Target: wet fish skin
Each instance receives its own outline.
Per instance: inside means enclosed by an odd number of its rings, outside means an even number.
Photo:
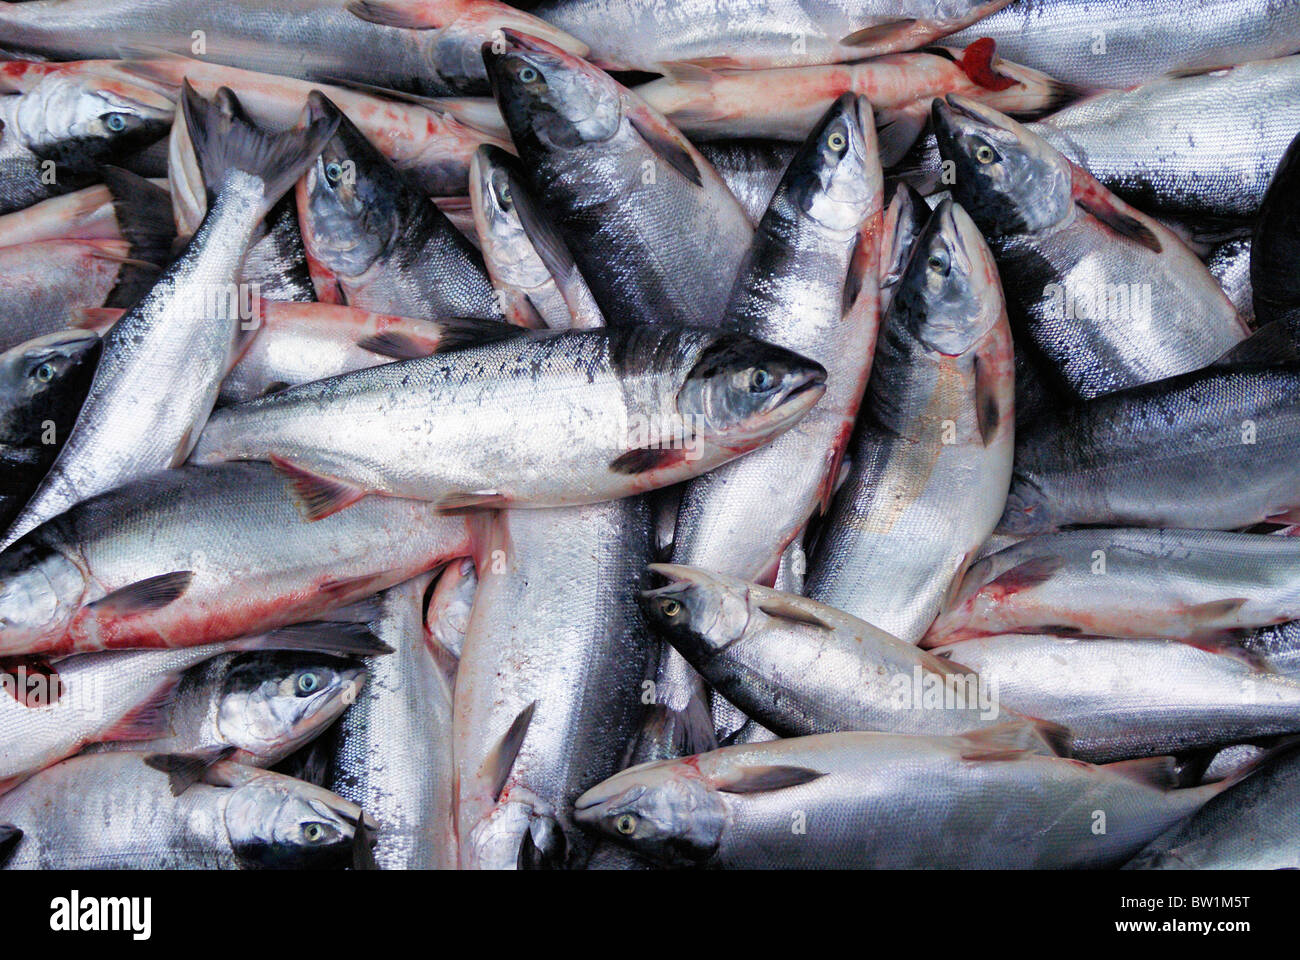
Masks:
[[[609,69],[672,72],[674,67],[745,68],[784,67],[855,60],[921,47],[978,20],[1005,5],[1008,0],[910,0],[868,3],[836,0],[684,0],[667,7],[652,0],[546,0],[533,13],[590,45],[592,62]]]
[[[1300,328],[1300,288],[1290,267],[1300,246],[1300,211],[1295,202],[1295,192],[1300,181],[1300,135],[1296,136],[1278,162],[1263,200],[1251,243],[1250,278],[1254,311],[1258,324],[1263,325],[1275,320],[1283,320],[1294,335]]]
[[[0,353],[0,465],[3,469],[0,485],[0,523],[7,524],[17,515],[50,466],[72,428],[89,386],[100,354],[99,336],[84,331],[67,331],[45,335]]]
[[[1057,419],[1028,427],[1018,439],[1014,474],[999,532],[1021,535],[1049,532],[1070,525],[1173,527],[1187,529],[1239,529],[1300,507],[1300,480],[1292,467],[1297,406],[1300,402],[1300,368],[1289,364],[1267,367],[1210,368],[1105,396],[1062,412]]]
[[[1299,46],[1295,39],[1300,33],[1300,4],[1290,0],[1168,0],[1159,4],[1135,0],[1018,0],[947,39],[946,43],[965,44],[986,36],[996,41],[1000,54],[1016,62],[1044,70],[1061,81],[1095,87],[1128,88],[1168,73],[1211,69],[1294,53]]]
[[[336,131],[296,188],[304,241],[313,270],[320,269],[337,284],[345,303],[373,311],[429,319],[451,315],[500,320],[501,310],[479,254],[428,198],[409,185],[389,160],[382,155],[334,104],[316,90],[308,98],[308,113],[316,123],[337,123]]]
[[[0,636],[0,656],[197,645],[265,631],[314,618],[468,552],[464,518],[443,516],[427,503],[371,497],[335,517],[305,522],[282,478],[266,463],[233,463],[210,467],[184,467],[157,473],[86,501],[44,525],[0,555],[0,614],[7,624]]]
[[[79,189],[94,181],[99,165],[122,159],[139,148],[163,137],[171,122],[170,102],[139,84],[107,82],[57,69],[44,71],[21,86],[20,92],[6,92],[0,99],[0,214],[19,210],[44,199]]]
[[[732,703],[780,737],[794,737],[833,732],[874,730],[925,735],[956,734],[1006,721],[995,700],[929,708],[911,698],[914,676],[929,675],[940,681],[967,676],[977,683],[974,672],[939,659],[858,619],[811,600],[698,568],[673,564],[651,564],[649,571],[668,580],[668,585],[641,592],[643,611],[707,681]],[[905,702],[898,693],[904,686],[909,693]]]
[[[333,133],[332,122],[317,119],[303,130],[270,136],[249,122],[231,93],[210,104],[186,89],[184,115],[204,166],[205,181],[215,197],[202,224],[183,252],[145,295],[105,335],[102,355],[83,408],[66,443],[29,503],[4,535],[4,546],[80,501],[142,475],[182,463],[187,458],[216,399],[220,380],[231,363],[240,331],[239,305],[228,294],[235,288],[245,256],[259,222]],[[161,368],[176,372],[165,381],[151,375]]]
[[[877,275],[882,218],[883,188],[871,105],[863,98],[845,93],[827,111],[797,153],[756,230],[754,242],[744,258],[723,318],[723,325],[816,359],[827,371],[827,390],[819,402],[799,423],[764,448],[691,481],[681,495],[672,554],[673,561],[768,584],[774,579],[781,555],[818,509],[826,509],[870,370],[879,320]]]
[[[481,334],[498,338],[480,345],[349,373],[219,410],[210,420],[194,453],[195,463],[274,457],[290,466],[306,504],[319,490],[321,502],[307,507],[310,516],[327,515],[368,490],[456,505],[557,506],[601,501],[661,487],[698,474],[766,442],[802,417],[822,394],[825,372],[817,363],[778,347],[738,335],[669,327],[539,333],[490,323],[479,326]],[[528,431],[518,432],[520,396],[529,397]],[[768,376],[751,383],[760,370]]]
[[[749,218],[756,223],[762,218],[797,148],[796,144],[782,141],[741,138],[704,141],[695,144],[700,153],[713,167],[740,204]]]
[[[1217,653],[1169,638],[1076,638],[1026,633],[974,638],[936,647],[933,652],[978,673],[1003,700],[1032,715],[1069,728],[1071,757],[1097,763],[1218,746],[1300,730],[1300,681],[1256,668],[1230,649]]]
[[[379,616],[371,624],[377,636],[395,648],[396,653],[371,663],[367,685],[338,724],[336,747],[327,786],[336,794],[361,806],[375,822],[373,856],[378,869],[454,869],[457,865],[453,815],[452,700],[455,660],[426,640],[423,604],[432,577],[428,572],[387,590],[379,599]]]
[[[966,207],[995,250],[1012,318],[1056,380],[1083,399],[1198,369],[1216,359],[1246,337],[1248,331],[1203,263],[1169,229],[1125,204],[1028,128],[965,97],[933,101],[933,119],[941,155],[955,165],[954,197]]]
[[[1252,251],[1252,242],[1250,238],[1228,239],[1217,245],[1206,260],[1206,265],[1244,322],[1256,328],[1261,325],[1254,312],[1254,299],[1251,275]]]
[[[871,376],[850,448],[852,471],[835,498],[822,535],[810,559],[805,595],[853,615],[909,643],[918,642],[938,612],[951,585],[991,532],[1006,500],[1014,449],[1013,355],[1004,302],[993,257],[972,221],[958,205],[945,198],[930,215],[883,319]]]
[[[1300,618],[1300,542],[1291,537],[1215,531],[1089,528],[1030,538],[976,562],[967,572],[959,589],[922,642],[930,647],[978,636],[1041,632],[1080,636],[1202,638]]]
[[[1115,866],[1227,787],[1226,783],[1172,790],[1173,758],[1153,758],[1121,767],[1096,766],[1008,746],[984,731],[957,737],[922,737],[872,732],[838,733],[725,748],[688,759],[639,766],[619,773],[577,799],[577,821],[664,863],[730,868],[1071,868]],[[1093,809],[1108,810],[1108,830],[1103,836],[1093,833]],[[802,812],[810,829],[802,834],[790,828],[795,813]]]
[[[753,225],[718,175],[681,134],[631,92],[593,66],[533,40],[507,31],[505,43],[483,49],[494,91],[533,191],[566,242],[609,325],[675,323],[714,327],[722,315],[740,260],[752,239]]]
[[[0,798],[4,819],[24,832],[5,869],[341,869],[357,862],[359,849],[366,843],[362,809],[320,788],[283,775],[227,761],[212,764],[197,782],[175,797],[166,771],[149,766],[149,757],[130,752],[80,755],[49,768]]]

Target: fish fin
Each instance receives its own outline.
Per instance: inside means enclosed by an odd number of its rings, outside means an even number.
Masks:
[[[615,473],[634,475],[644,473],[678,464],[685,460],[685,450],[673,448],[646,447],[629,450],[611,462],[608,468]]]
[[[1075,201],[1079,207],[1118,234],[1132,240],[1156,253],[1162,253],[1163,247],[1158,237],[1145,224],[1111,204],[1103,202],[1094,196],[1076,196]]]
[[[529,828],[524,832],[517,859],[517,868],[523,870],[560,869],[564,867],[567,856],[567,839],[556,817],[534,814],[530,819]]]
[[[438,19],[430,15],[433,9],[437,9],[438,4],[416,4],[413,9],[408,9],[404,6],[385,2],[381,0],[350,0],[345,5],[345,10],[360,19],[377,25],[416,30],[441,29],[448,21]]]
[[[549,219],[539,213],[532,202],[515,202],[515,209],[519,215],[522,228],[537,254],[552,277],[558,281],[566,281],[577,272],[576,263],[567,245]]]
[[[736,794],[748,794],[769,792],[805,784],[819,779],[826,774],[805,767],[782,765],[754,765],[741,767],[715,780],[714,785],[721,792]]]
[[[357,342],[357,346],[372,353],[397,360],[409,360],[428,356],[438,351],[440,346],[438,342],[421,341],[411,335],[395,331],[388,331],[364,337]]]
[[[79,329],[92,330],[102,335],[109,328],[127,311],[121,308],[93,307],[83,307],[70,318],[70,326]]]
[[[0,683],[18,703],[31,708],[46,706],[59,702],[63,693],[63,684],[56,668],[45,657],[35,655],[0,658]],[[33,675],[40,680],[33,690],[30,679]]]
[[[447,685],[448,690],[454,690],[455,682],[459,667],[459,660],[451,650],[433,638],[431,634],[426,629],[425,638],[425,646],[433,661],[435,668],[443,678]]]
[[[306,650],[340,656],[375,656],[393,653],[395,649],[378,638],[367,623],[354,621],[319,620],[299,623],[241,640],[232,648],[245,651],[264,650]]]
[[[1069,727],[1059,723],[1028,716],[1021,716],[1022,721],[1032,730],[1033,738],[1027,738],[1026,750],[1032,753],[1038,753],[1045,756],[1070,757],[1072,753],[1073,734]]]
[[[266,132],[248,118],[233,93],[223,86],[211,102],[200,97],[186,79],[182,86],[182,112],[209,195],[210,205],[229,171],[238,170],[256,178],[263,183],[263,213],[267,212],[298,179],[335,133],[339,117],[317,117],[301,127],[278,133]]]
[[[669,754],[673,757],[691,756],[712,751],[719,746],[716,736],[716,732],[708,706],[700,697],[692,696],[683,709],[676,709],[666,704],[655,703],[649,706],[642,724],[640,737],[642,741],[652,740],[667,743]]]
[[[633,113],[628,117],[632,126],[647,144],[662,160],[697,186],[703,187],[703,178],[690,151],[680,141],[680,134],[671,128],[662,129],[647,118]]]
[[[1103,765],[1103,769],[1134,782],[1164,790],[1172,790],[1178,786],[1177,764],[1172,756],[1157,756],[1119,761]]]
[[[919,139],[928,120],[928,106],[924,112],[913,104],[902,107],[882,110],[876,114],[876,135],[881,165],[886,168],[896,166]]]
[[[194,571],[185,570],[158,575],[122,587],[87,605],[87,609],[96,615],[125,616],[161,609],[179,598],[188,588],[194,576]]]
[[[1015,719],[963,734],[959,738],[965,745],[960,755],[962,760],[988,762],[997,762],[1017,759],[1028,754],[1042,754],[1052,749],[1044,738],[1044,730],[1040,728],[1037,722],[1025,719]]]
[[[880,22],[851,33],[840,39],[839,43],[844,46],[866,46],[891,41],[898,37],[906,35],[918,22],[916,18],[895,18]]]
[[[436,507],[440,512],[451,513],[470,510],[483,510],[499,508],[511,502],[506,495],[496,491],[488,491],[466,491],[449,493],[439,498],[436,502]]]
[[[728,55],[718,55],[696,58],[658,62],[654,65],[664,74],[675,77],[685,76],[708,77],[720,71],[745,69],[747,65],[743,61]]]
[[[479,770],[479,778],[487,784],[494,803],[499,800],[527,733],[537,705],[537,701],[533,701],[518,714],[500,740],[484,760]]]
[[[131,256],[144,262],[161,266],[170,262],[172,248],[176,238],[176,229],[170,197],[167,191],[147,179],[115,166],[105,165],[100,168],[100,174],[110,194],[115,218],[122,236],[130,243]]]
[[[962,70],[973,83],[988,90],[996,92],[1005,90],[1017,84],[1015,79],[1000,73],[995,69],[996,41],[989,37],[982,37],[969,44],[965,49],[958,64]]]
[[[22,830],[11,824],[5,823],[0,823],[0,868],[4,867],[16,849],[24,834]]]
[[[1300,352],[1285,322],[1281,320],[1273,320],[1263,325],[1242,341],[1229,350],[1210,366],[1217,367],[1226,367],[1286,363],[1292,363],[1300,359]]]
[[[1265,655],[1244,646],[1240,641],[1252,631],[1244,629],[1239,631],[1225,630],[1187,637],[1180,637],[1175,641],[1209,653],[1230,658],[1243,664],[1256,674],[1278,674],[1277,668],[1269,661]]]
[[[1212,601],[1191,605],[1185,608],[1185,613],[1196,621],[1214,621],[1237,612],[1248,602],[1248,598],[1228,598],[1220,600]]]
[[[1168,79],[1184,79],[1233,69],[1235,64],[1229,63],[1191,67],[1173,69],[1163,75]]]
[[[168,732],[170,724],[170,711],[174,703],[180,680],[179,676],[164,681],[143,701],[133,708],[98,739],[106,742],[121,741],[147,741],[163,736]]]
[[[1003,421],[997,395],[998,387],[997,378],[989,371],[987,363],[982,363],[977,353],[974,359],[975,407],[978,426],[983,446],[987,448],[994,440]]]
[[[982,589],[994,586],[1007,593],[1014,593],[1041,585],[1047,581],[1065,566],[1066,562],[1063,558],[1055,556],[1042,556],[1021,563],[1005,571],[987,584]]]
[[[762,602],[757,606],[763,613],[773,618],[806,625],[834,632],[835,627],[813,614],[802,609],[795,603],[783,597],[777,597]]]
[[[332,515],[359,501],[367,495],[367,491],[345,481],[319,474],[298,466],[272,453],[269,458],[273,467],[289,486],[296,505],[306,519],[313,522]]]
[[[233,744],[220,747],[202,748],[193,752],[185,753],[151,754],[144,757],[144,763],[151,768],[167,774],[172,795],[178,797],[195,784],[205,780],[210,767],[234,753],[237,749]]]
[[[383,587],[386,577],[381,575],[365,575],[327,579],[321,582],[318,588],[320,592],[335,596],[351,594],[361,597],[377,592]]]
[[[440,354],[476,346],[505,341],[528,335],[528,330],[501,321],[472,318],[453,318],[437,322],[441,329],[436,353]]]

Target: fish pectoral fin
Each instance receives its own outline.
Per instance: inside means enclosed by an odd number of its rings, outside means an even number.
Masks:
[[[266,650],[305,650],[330,654],[336,656],[375,656],[393,653],[395,649],[378,638],[367,623],[354,621],[306,621],[245,639],[237,644],[237,648],[245,651]]]
[[[1001,591],[1010,594],[1038,586],[1048,581],[1066,565],[1065,558],[1054,556],[1042,556],[1025,561],[1005,571],[982,588],[995,587]]]
[[[1229,598],[1192,605],[1185,608],[1185,613],[1194,620],[1214,622],[1237,612],[1248,602],[1248,598],[1241,597],[1237,598]]]
[[[977,353],[974,359],[975,412],[982,443],[986,448],[993,442],[1003,421],[998,395],[1000,385],[999,380],[989,368],[988,363],[982,363]]]
[[[0,659],[0,683],[19,704],[31,708],[55,704],[62,698],[63,686],[58,670],[43,656],[19,656]]]
[[[310,471],[273,454],[269,457],[273,468],[288,484],[296,506],[308,521],[317,521],[340,511],[364,498],[368,492],[349,482]]]
[[[504,494],[497,491],[484,490],[480,491],[465,491],[449,493],[436,500],[436,507],[440,512],[449,513],[472,510],[482,510],[499,508],[509,503],[509,498]]]
[[[608,468],[615,473],[633,475],[650,472],[654,470],[677,465],[685,461],[685,451],[681,449],[662,447],[643,447],[629,450],[612,461]]]
[[[438,4],[417,4],[412,8],[379,0],[351,0],[344,5],[347,12],[360,19],[377,25],[416,30],[441,29],[447,23],[429,14],[438,8]]]
[[[800,607],[795,601],[782,597],[776,597],[760,602],[757,609],[772,618],[809,626],[829,631],[834,631],[835,627],[813,613]]]
[[[843,46],[863,46],[879,44],[905,36],[919,21],[915,18],[896,18],[882,21],[848,34],[839,41]]]
[[[382,333],[364,337],[357,342],[357,346],[375,354],[397,360],[410,360],[429,356],[438,351],[440,343],[434,338],[422,340],[408,334],[395,331],[387,331]]]
[[[714,780],[714,786],[721,792],[736,794],[749,794],[773,791],[801,785],[817,780],[826,774],[804,767],[785,765],[755,765],[741,767]]]
[[[122,587],[87,605],[87,610],[98,616],[128,616],[160,609],[178,599],[189,588],[194,575],[193,571],[185,570],[158,575]]]
[[[549,273],[557,282],[566,284],[578,273],[576,263],[569,248],[551,221],[538,212],[533,203],[523,202],[515,205],[524,232]]]
[[[167,774],[172,795],[179,796],[196,783],[208,782],[209,772],[212,767],[235,752],[236,748],[232,744],[227,746],[206,748],[188,753],[150,754],[144,758],[145,764],[151,768]],[[215,785],[227,785],[217,779]]]
[[[1090,194],[1089,196],[1076,196],[1075,201],[1079,207],[1118,234],[1131,240],[1157,253],[1161,253],[1164,247],[1151,229],[1134,217],[1107,203],[1102,202]]]
[[[632,126],[656,155],[696,186],[703,187],[703,178],[690,152],[671,131],[659,129],[647,119],[634,114],[629,117]]]
[[[0,823],[0,869],[4,866],[12,855],[23,836],[23,831],[12,824]]]
[[[1163,790],[1172,790],[1178,786],[1178,777],[1175,759],[1169,756],[1161,756],[1127,760],[1105,764],[1104,769],[1134,782]]]
[[[538,702],[534,700],[520,712],[497,744],[484,760],[478,772],[479,779],[488,785],[494,803],[498,802],[523,743],[530,725]]]
[[[1028,755],[1058,755],[1058,749],[1052,745],[1060,742],[1060,733],[1064,728],[1026,718],[1008,721],[961,735],[959,739],[966,743],[960,755],[962,760],[984,762],[998,762],[1012,760]]]
[[[119,719],[100,739],[106,742],[119,741],[147,741],[164,736],[169,730],[171,708],[174,704],[181,677],[177,676],[164,681],[144,700]]]

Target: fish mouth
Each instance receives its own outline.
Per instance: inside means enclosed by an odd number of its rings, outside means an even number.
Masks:
[[[634,801],[646,791],[643,786],[634,787],[630,790],[619,782],[622,774],[616,775],[592,787],[579,796],[574,802],[573,814],[576,822],[587,824],[596,824],[603,814],[597,808],[623,797],[627,803]]]

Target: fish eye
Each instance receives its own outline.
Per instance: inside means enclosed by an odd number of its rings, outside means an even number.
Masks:
[[[313,822],[304,825],[303,832],[304,837],[308,842],[313,844],[323,842],[328,837],[328,829],[324,824]]]
[[[502,202],[506,204],[512,204],[512,193],[508,182],[503,184],[499,192],[499,196]]]
[[[930,254],[927,261],[927,264],[931,271],[938,273],[947,273],[949,262],[947,255],[941,251],[935,251]]]
[[[841,151],[847,146],[847,139],[843,133],[839,131],[832,131],[827,138],[826,143],[834,151]]]
[[[681,605],[679,601],[671,598],[663,598],[660,602],[660,608],[664,616],[671,618],[676,616],[680,613]]]
[[[615,822],[615,829],[622,835],[630,835],[635,832],[637,825],[637,819],[633,814],[625,813],[619,816]]]
[[[306,695],[316,691],[322,685],[319,676],[313,672],[304,672],[297,677],[296,688],[300,695]]]
[[[48,362],[44,362],[37,367],[32,375],[40,382],[47,383],[53,380],[56,372],[54,366]]]
[[[539,79],[539,73],[534,67],[525,65],[519,70],[519,79],[524,83],[532,83]]]
[[[106,128],[112,132],[121,132],[125,130],[127,125],[126,117],[120,113],[110,113],[105,116],[104,121]]]
[[[758,367],[752,371],[750,378],[750,390],[753,392],[763,392],[769,390],[773,385],[776,379],[766,368]]]
[[[324,171],[327,181],[333,184],[341,180],[343,173],[343,167],[338,161],[331,161],[325,165]]]
[[[990,164],[995,160],[996,154],[992,147],[986,144],[980,144],[975,151],[975,158],[982,164]]]

